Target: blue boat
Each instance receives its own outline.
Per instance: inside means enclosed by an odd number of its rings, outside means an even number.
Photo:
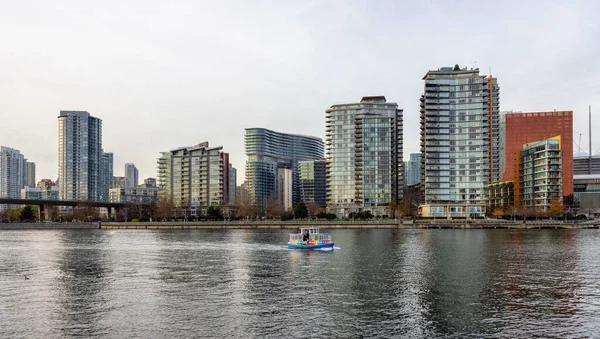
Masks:
[[[312,227],[310,228],[300,228],[300,233],[290,233],[290,238],[288,244],[288,248],[293,249],[334,249],[334,243],[331,234],[327,233],[320,233],[320,229]]]

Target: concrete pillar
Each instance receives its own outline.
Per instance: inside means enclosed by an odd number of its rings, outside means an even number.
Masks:
[[[111,221],[112,221],[112,207],[107,207],[107,212],[108,220]]]
[[[42,221],[46,220],[45,217],[44,205],[38,205],[37,214],[37,220]]]
[[[44,204],[46,205],[43,205],[44,213],[44,221],[51,221],[53,220],[52,211],[52,206],[48,204]]]

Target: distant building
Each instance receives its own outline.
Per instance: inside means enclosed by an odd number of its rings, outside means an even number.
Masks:
[[[235,201],[237,188],[237,169],[232,166],[232,164],[229,164],[229,202],[232,203]]]
[[[139,184],[139,174],[138,170],[135,165],[136,164],[131,163],[127,163],[124,165],[125,181],[125,187],[137,187]]]
[[[409,161],[405,162],[405,176],[406,185],[409,186],[414,185],[421,182],[421,153],[411,153]]]
[[[30,187],[26,186],[25,188],[21,189],[21,194],[20,199],[37,200],[41,200],[42,198],[42,189],[35,187]]]
[[[36,167],[34,162],[31,162],[27,161],[26,164],[26,179],[25,186],[31,187],[35,187],[36,183]]]
[[[58,157],[60,194],[61,200],[82,201],[101,201],[101,173],[102,151],[102,120],[92,116],[86,111],[61,111],[58,117],[59,127],[59,152]]]
[[[328,198],[327,209],[340,217],[347,216],[351,213],[363,210],[379,215],[388,214],[391,203],[402,199],[404,187],[403,138],[403,110],[395,103],[388,103],[383,95],[382,96],[363,97],[360,102],[334,105],[326,110],[326,126],[327,178]]]
[[[592,155],[580,152],[575,154],[573,158],[573,176],[582,175],[587,175],[600,174],[600,155],[596,154]]]
[[[279,191],[277,195],[281,198],[281,202],[286,212],[293,208],[293,173],[292,169],[284,168],[279,168],[277,171],[278,178],[278,182],[277,186]]]
[[[174,206],[187,217],[197,217],[205,214],[208,207],[225,204],[228,193],[227,188],[229,184],[228,165],[228,154],[223,152],[222,146],[216,147],[210,147],[207,141],[194,146],[177,148],[168,152],[162,152],[158,162],[158,185],[160,189],[172,197]]]
[[[114,169],[113,164],[113,157],[114,159],[113,153],[107,152],[102,152],[101,167],[101,180],[100,184],[101,188],[101,195],[100,200],[103,201],[108,202],[109,198],[109,189],[113,188],[113,174],[114,176],[113,169]]]
[[[25,187],[26,179],[26,161],[23,154],[18,150],[9,147],[1,146],[0,149],[0,198],[20,198],[20,190]],[[0,205],[0,210],[4,210],[17,207],[19,206],[7,205]]]
[[[499,87],[496,78],[479,74],[479,69],[469,69],[457,67],[444,67],[429,71],[423,78],[425,82],[424,92],[421,97],[420,114],[421,141],[423,189],[422,198],[425,204],[438,204],[450,206],[457,203],[456,210],[466,206],[477,206],[484,210],[487,203],[485,192],[489,184],[500,181],[499,94]]]
[[[326,184],[327,176],[327,164],[325,160],[310,160],[308,161],[303,161],[299,162],[300,191],[301,195],[301,200],[306,203],[313,203],[323,209],[327,207],[327,188]]]
[[[109,194],[109,202],[114,203],[150,204],[158,202],[158,187],[122,187],[120,188],[116,188],[110,189]]]
[[[49,189],[54,186],[58,186],[57,184],[50,179],[42,179],[37,183],[37,187],[43,189]]]
[[[504,130],[500,132],[504,137],[501,143],[503,146],[503,158],[505,158],[505,168],[503,181],[517,181],[518,170],[516,166],[520,159],[519,154],[522,150],[524,144],[536,142],[557,136],[560,136],[560,148],[562,151],[563,177],[561,178],[563,186],[563,195],[567,196],[573,193],[573,172],[574,168],[573,157],[573,111],[556,111],[554,112],[521,112],[517,113],[507,112],[502,117],[504,121],[501,125]]]
[[[125,177],[121,177],[115,176],[113,178],[113,188],[119,188],[126,187],[126,182]]]
[[[247,158],[246,167],[246,187],[254,205],[263,211],[266,207],[266,202],[271,197],[276,197],[280,204],[285,204],[284,197],[277,195],[282,191],[278,186],[278,172],[282,169],[292,169],[292,205],[296,205],[300,199],[298,166],[299,161],[321,159],[323,158],[323,141],[318,137],[282,133],[262,128],[247,128],[245,136],[245,150]]]
[[[37,187],[26,187],[21,190],[21,199],[36,200],[59,200],[59,189],[57,186],[53,186],[47,189],[45,187],[44,189]]]
[[[157,179],[155,178],[146,178],[145,180],[144,178],[144,183],[139,187],[145,187],[149,188],[158,187],[157,184]]]

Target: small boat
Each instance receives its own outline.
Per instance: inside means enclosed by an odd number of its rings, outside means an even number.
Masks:
[[[327,233],[320,233],[320,229],[312,227],[310,228],[300,228],[300,233],[290,233],[290,238],[288,244],[288,248],[293,249],[334,249],[334,243],[331,234]]]

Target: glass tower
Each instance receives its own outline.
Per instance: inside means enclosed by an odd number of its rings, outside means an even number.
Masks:
[[[363,97],[360,103],[334,105],[326,111],[326,140],[327,162],[328,209],[339,216],[346,216],[350,213],[365,209],[377,214],[385,214],[388,206],[393,202],[402,199],[404,181],[403,164],[402,111],[396,103],[387,103],[384,96]]]
[[[495,77],[479,75],[479,69],[461,69],[457,67],[443,67],[438,70],[429,71],[424,77],[425,83],[425,92],[421,97],[420,113],[422,166],[421,181],[422,196],[425,203],[451,203],[486,204],[484,189],[491,183],[500,181],[499,130],[499,88]]]
[[[292,203],[294,207],[300,200],[299,180],[299,161],[324,159],[323,141],[318,137],[282,133],[262,128],[247,128],[245,136],[245,149],[247,157],[245,177],[248,191],[254,204],[264,211],[269,196],[276,196],[280,202],[284,204],[283,197],[278,196],[280,191],[278,187],[278,173],[283,169],[292,169]]]
[[[90,201],[100,201],[101,197],[102,130],[102,120],[94,117],[85,111],[61,111],[58,117],[59,127],[59,187],[61,200]]]

